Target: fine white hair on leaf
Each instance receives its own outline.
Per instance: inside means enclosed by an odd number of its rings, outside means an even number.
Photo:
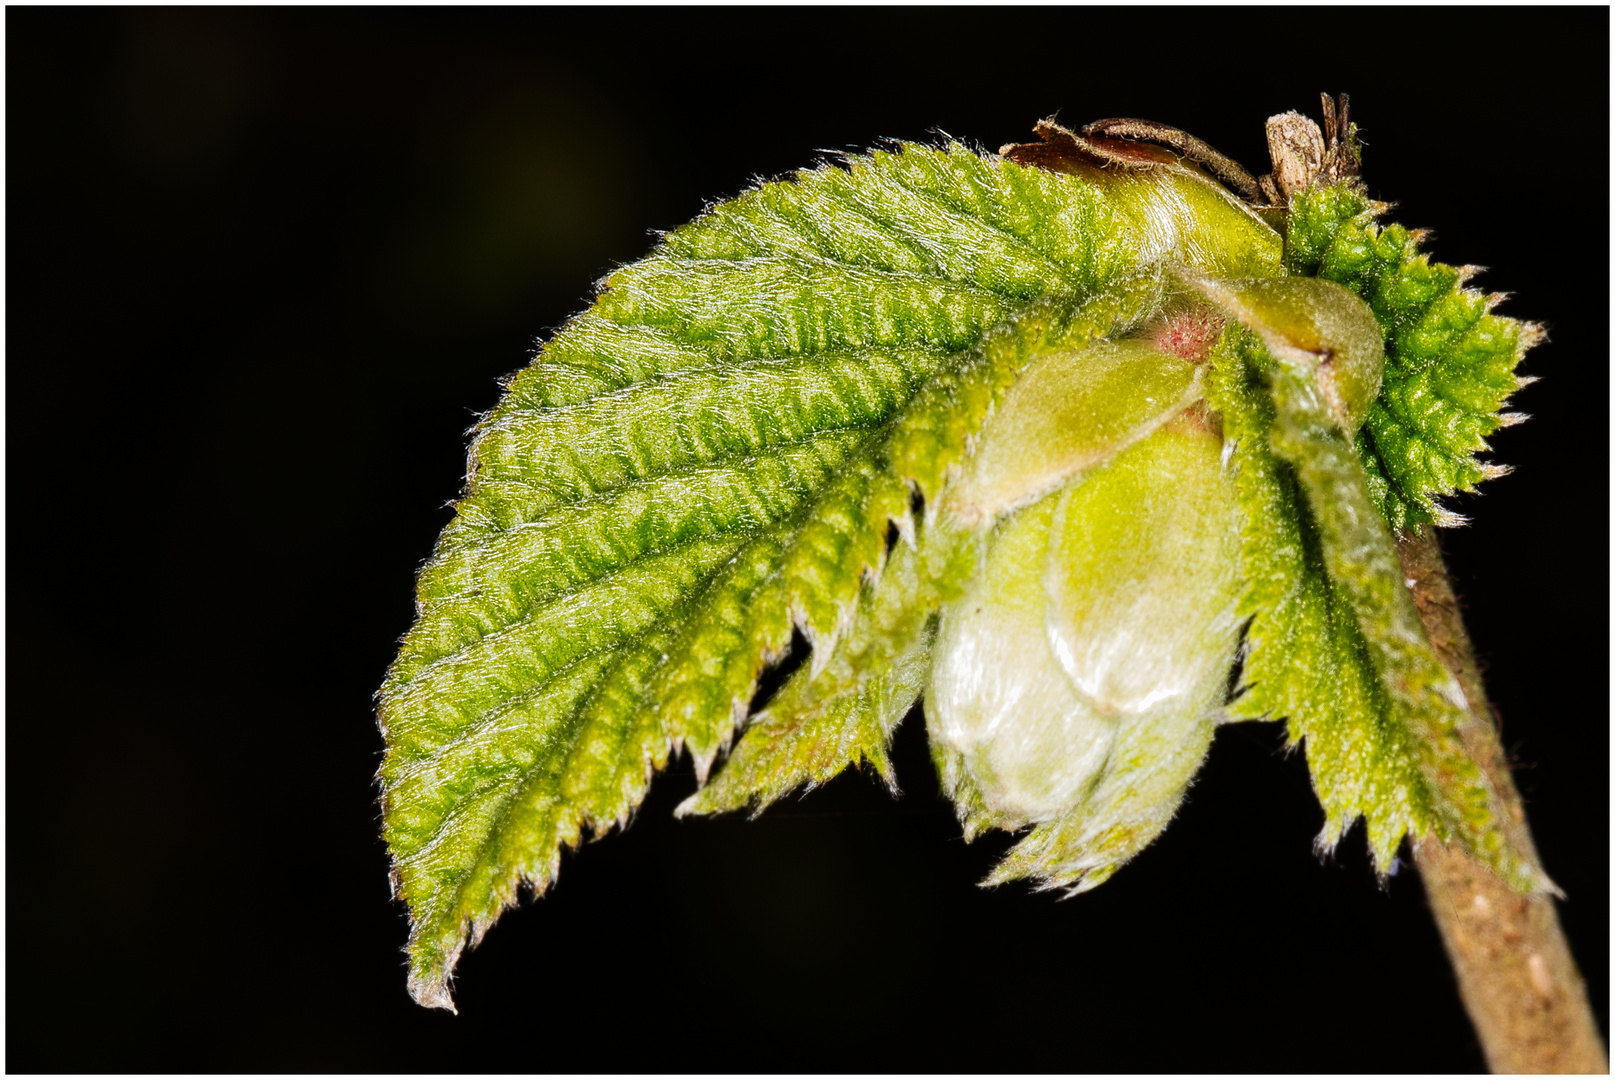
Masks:
[[[1454,512],[1436,503],[1432,503],[1431,512],[1434,523],[1439,528],[1454,528],[1468,525],[1470,520],[1467,516]]]

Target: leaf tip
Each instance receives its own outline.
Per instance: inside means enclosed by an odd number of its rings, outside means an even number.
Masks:
[[[416,1003],[424,1007],[446,1010],[454,1015],[458,1014],[448,986],[448,977],[440,971],[435,971],[430,974],[412,971],[408,980],[408,989],[411,996]]]

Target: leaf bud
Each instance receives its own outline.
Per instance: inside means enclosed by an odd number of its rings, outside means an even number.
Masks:
[[[1179,267],[1175,274],[1228,314],[1258,334],[1275,360],[1313,374],[1336,423],[1349,437],[1357,432],[1378,394],[1385,364],[1383,331],[1371,308],[1355,294],[1334,282],[1308,277],[1218,279]]]
[[[1102,340],[1077,349],[1049,349],[1034,358],[984,425],[973,455],[949,489],[943,509],[952,522],[968,527],[988,526],[1008,512],[1034,502],[1151,433],[1203,395],[1201,367],[1165,349],[1151,335],[1118,341]]]
[[[1113,868],[1151,841],[1168,822],[1201,759],[1224,697],[1238,639],[1238,523],[1232,486],[1222,462],[1220,436],[1198,408],[1173,419],[1108,462],[1005,520],[993,537],[977,576],[961,597],[943,608],[926,710],[931,737],[959,759],[987,811],[1000,823],[1014,825],[1073,818],[1088,823],[1076,833],[1107,848],[1100,862]]]

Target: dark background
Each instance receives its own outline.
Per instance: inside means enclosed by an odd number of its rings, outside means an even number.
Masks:
[[[1518,473],[1457,504],[1475,523],[1445,538],[1547,867],[1569,896],[1560,910],[1601,1019],[1608,1018],[1608,11],[1213,10],[9,10],[7,28],[7,1070],[698,1070],[1449,1071],[1483,1066],[1414,874],[1376,884],[1356,829],[1331,860],[1311,854],[1321,819],[1300,756],[1284,754],[1275,724],[1224,728],[1185,808],[1163,839],[1104,887],[1075,900],[975,886],[1008,840],[965,843],[936,789],[916,719],[898,736],[899,802],[856,773],[761,818],[673,821],[669,809],[694,783],[687,763],[660,779],[635,826],[568,857],[553,894],[507,916],[459,970],[459,1017],[418,1009],[404,992],[405,911],[389,901],[372,777],[380,754],[370,699],[412,614],[412,580],[462,483],[464,430],[541,337],[587,303],[594,280],[715,200],[835,150],[944,131],[989,148],[1026,138],[1035,119],[1138,115],[1177,124],[1264,172],[1263,118],[1346,89],[1364,133],[1368,184],[1408,224],[1435,228],[1438,259],[1494,267],[1479,284],[1518,295],[1503,311],[1552,325],[1525,369],[1544,378],[1517,402],[1537,419],[1494,440]]]

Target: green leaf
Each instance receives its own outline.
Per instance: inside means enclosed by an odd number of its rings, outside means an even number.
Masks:
[[[1437,834],[1444,840],[1454,837],[1519,891],[1530,893],[1553,887],[1533,861],[1511,844],[1500,821],[1501,805],[1483,771],[1464,748],[1459,729],[1475,722],[1458,681],[1442,664],[1429,643],[1411,593],[1405,584],[1394,540],[1384,520],[1376,514],[1356,452],[1330,418],[1311,372],[1280,362],[1272,373],[1277,419],[1272,435],[1273,449],[1294,466],[1320,534],[1325,564],[1339,592],[1349,600],[1383,687],[1410,735],[1416,761],[1426,783]]]
[[[1292,740],[1306,738],[1309,764],[1328,819],[1320,843],[1331,846],[1359,813],[1367,819],[1370,845],[1381,868],[1386,870],[1405,831],[1421,838],[1432,827],[1443,840],[1456,839],[1516,888],[1526,893],[1554,888],[1539,868],[1507,839],[1496,794],[1462,743],[1460,729],[1475,722],[1460,687],[1430,646],[1402,573],[1392,533],[1372,502],[1363,465],[1332,414],[1310,366],[1267,355],[1251,336],[1235,331],[1220,350],[1217,401],[1240,444],[1235,454],[1245,522],[1242,558],[1249,589],[1242,609],[1253,615],[1244,680],[1251,690],[1233,706],[1239,716],[1288,715]],[[1271,405],[1252,381],[1271,386]]]
[[[1436,501],[1508,471],[1475,457],[1489,449],[1485,439],[1498,429],[1523,417],[1501,412],[1509,397],[1528,382],[1514,375],[1521,358],[1543,336],[1540,327],[1491,314],[1502,295],[1487,296],[1462,286],[1477,270],[1436,264],[1418,251],[1419,235],[1395,224],[1380,229],[1373,220],[1385,207],[1370,203],[1357,185],[1343,184],[1298,194],[1293,201],[1284,262],[1289,272],[1315,276],[1349,287],[1368,303],[1385,332],[1386,365],[1382,390],[1355,442],[1365,464],[1374,500],[1393,529],[1404,530],[1425,522],[1455,525],[1463,521]]]
[[[1188,167],[1164,164],[1134,173],[1063,174],[966,151],[906,146],[761,186],[669,235],[650,257],[610,275],[597,302],[548,342],[475,431],[467,490],[418,582],[418,615],[378,696],[387,752],[379,774],[395,890],[411,906],[410,989],[422,1003],[452,1008],[447,981],[464,944],[478,940],[524,883],[540,891],[554,878],[561,848],[625,823],[669,755],[687,748],[704,779],[745,718],[760,675],[802,630],[816,650],[812,669],[757,732],[776,722],[839,724],[841,754],[800,741],[790,767],[738,750],[729,795],[771,799],[796,779],[816,783],[853,758],[873,758],[921,661],[882,621],[858,622],[864,604],[877,613],[888,530],[922,536],[912,505],[933,506],[982,423],[1037,348],[1080,345],[1133,323],[1159,301],[1159,256],[1204,257],[1207,270],[1275,273],[1278,237],[1241,203]],[[858,650],[888,666],[848,683]]]
[[[1242,511],[1241,558],[1246,587],[1239,611],[1249,620],[1241,681],[1243,691],[1227,708],[1234,719],[1284,718],[1291,744],[1304,744],[1315,791],[1327,816],[1318,846],[1332,850],[1348,827],[1361,816],[1366,822],[1369,846],[1382,873],[1389,868],[1404,834],[1423,835],[1430,820],[1429,798],[1406,730],[1394,719],[1349,602],[1340,595],[1325,566],[1320,538],[1293,467],[1274,453],[1269,438],[1276,417],[1266,378],[1246,354],[1257,347],[1254,337],[1235,328],[1214,353],[1211,402],[1221,411]]]
[[[933,614],[943,600],[955,596],[973,558],[973,546],[956,535],[923,528],[917,544],[901,539],[877,581],[867,583],[853,629],[839,640],[827,661],[799,668],[762,712],[756,713],[716,777],[678,807],[678,815],[752,808],[755,814],[800,786],[810,790],[832,778],[849,765],[870,764],[895,795],[897,788],[887,753],[894,730],[917,701],[929,673],[935,629]]]

